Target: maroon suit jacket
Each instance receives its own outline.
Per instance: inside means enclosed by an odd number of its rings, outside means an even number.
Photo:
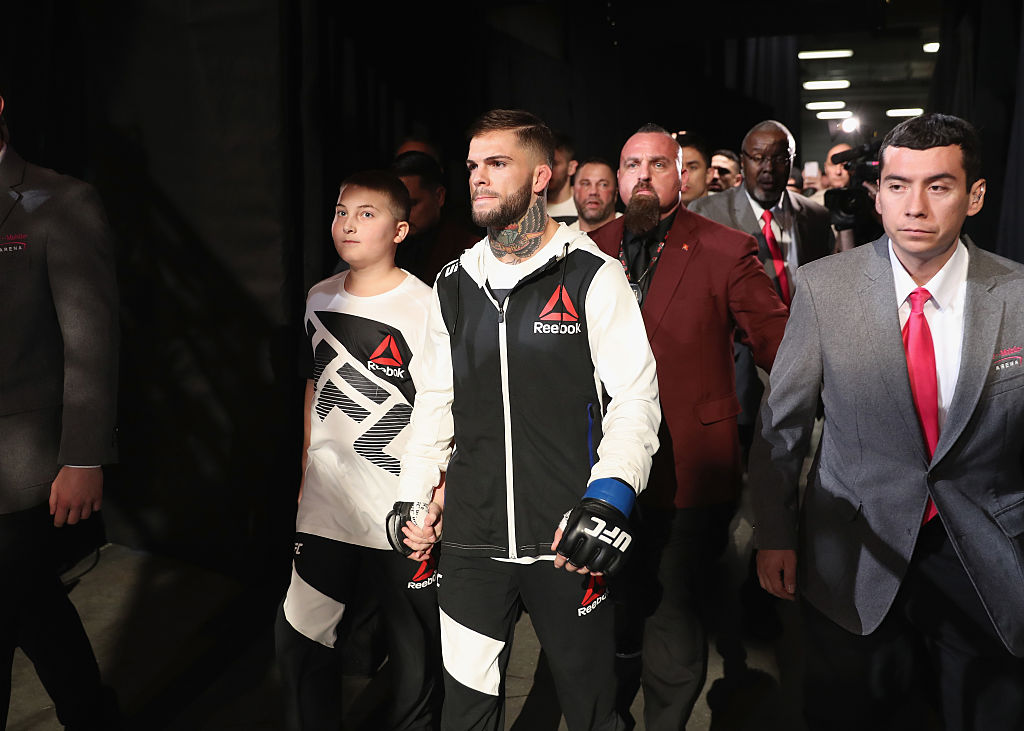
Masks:
[[[653,276],[643,309],[643,319],[656,360],[663,417],[660,446],[642,502],[655,507],[688,507],[721,503],[737,498],[741,482],[740,451],[735,420],[740,408],[735,389],[733,339],[736,325],[746,332],[756,363],[769,372],[785,328],[788,314],[757,255],[757,244],[752,237],[688,211],[680,205]],[[588,234],[607,255],[618,257],[624,229],[624,218],[619,218]]]

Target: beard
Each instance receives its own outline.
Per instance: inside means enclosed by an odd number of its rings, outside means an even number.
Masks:
[[[661,217],[660,202],[657,196],[636,196],[637,191],[644,189],[653,190],[651,186],[638,183],[634,188],[631,197],[624,214],[624,223],[626,230],[635,235],[647,233],[657,227]]]
[[[501,229],[512,225],[519,221],[526,213],[529,208],[532,191],[532,180],[528,180],[521,188],[503,198],[499,197],[499,203],[497,207],[489,211],[478,212],[474,210],[472,216],[474,224],[481,227],[492,229]],[[474,191],[473,199],[480,195],[497,195],[494,191],[484,190]]]
[[[577,206],[579,218],[588,224],[593,224],[601,222],[611,217],[614,211],[615,201],[613,197],[606,206],[593,210],[583,207]]]

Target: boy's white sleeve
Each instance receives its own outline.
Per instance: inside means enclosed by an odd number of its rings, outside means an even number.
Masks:
[[[451,454],[454,426],[451,407],[453,399],[453,375],[449,334],[442,315],[438,295],[435,287],[430,303],[426,335],[421,353],[422,362],[418,372],[417,392],[409,427],[409,438],[402,458],[397,500],[402,502],[429,501],[434,487],[439,483],[441,472],[446,469]]]
[[[653,455],[660,446],[657,435],[661,420],[656,367],[639,306],[619,263],[609,259],[593,278],[586,299],[586,316],[591,352],[597,375],[611,399],[603,420],[603,435],[598,451],[598,460],[592,468],[590,479],[615,478],[624,481],[639,493],[646,485]]]

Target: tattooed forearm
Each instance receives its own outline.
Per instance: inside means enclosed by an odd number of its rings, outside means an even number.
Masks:
[[[543,196],[539,196],[520,220],[504,228],[488,228],[488,236],[492,252],[495,257],[508,263],[515,264],[530,258],[540,247],[547,224],[546,202]]]

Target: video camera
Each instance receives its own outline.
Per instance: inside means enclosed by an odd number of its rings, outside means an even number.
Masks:
[[[831,222],[837,231],[853,230],[855,246],[875,240],[882,234],[883,230],[875,215],[873,197],[863,183],[867,182],[877,186],[879,175],[878,154],[882,139],[875,139],[852,149],[834,154],[831,158],[832,164],[843,164],[850,175],[848,187],[826,190],[825,195],[825,204],[831,215]]]

